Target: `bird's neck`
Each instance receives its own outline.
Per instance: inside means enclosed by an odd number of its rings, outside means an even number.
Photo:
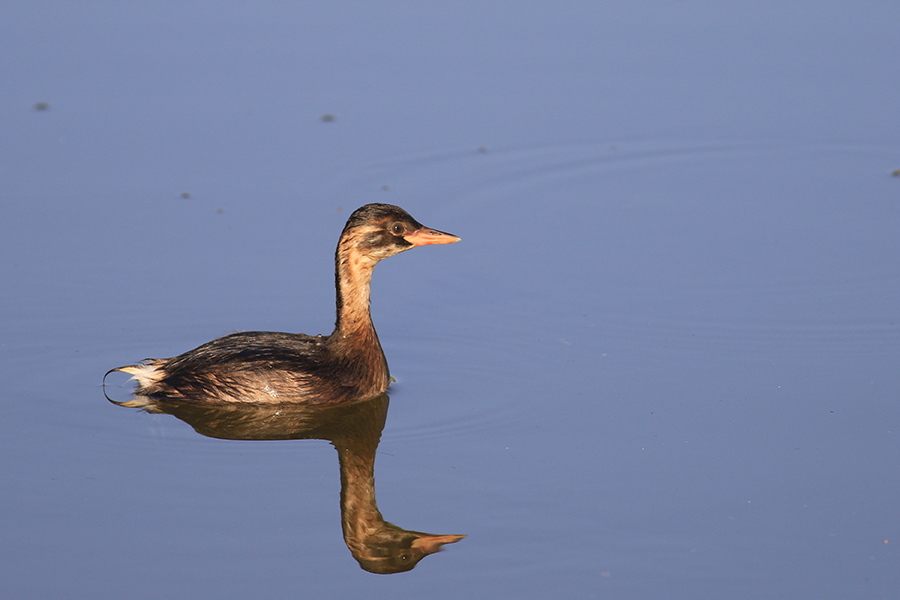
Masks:
[[[336,255],[336,277],[337,315],[335,329],[329,340],[334,355],[344,361],[342,369],[343,385],[354,387],[356,395],[360,398],[382,393],[387,389],[390,381],[389,368],[372,321],[370,311],[370,282],[376,261],[352,251],[351,240],[345,238],[339,243]]]
[[[374,327],[372,323],[370,309],[370,285],[375,262],[351,251],[349,238],[340,240],[335,259],[336,265],[336,295],[337,313],[334,335],[341,339],[374,336]]]

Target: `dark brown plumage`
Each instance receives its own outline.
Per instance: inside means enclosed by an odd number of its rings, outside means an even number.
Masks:
[[[130,374],[139,383],[134,394],[205,402],[238,402],[261,403],[299,402],[317,403],[345,401],[371,397],[384,392],[390,381],[388,366],[371,319],[369,303],[370,283],[374,266],[382,259],[421,245],[453,243],[460,240],[457,236],[424,227],[400,207],[386,204],[368,204],[355,211],[348,220],[341,235],[335,255],[337,314],[335,329],[329,336],[268,332],[239,332],[219,338],[174,358],[146,360],[139,364],[112,369]]]

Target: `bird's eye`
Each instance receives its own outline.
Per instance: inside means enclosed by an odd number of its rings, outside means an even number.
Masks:
[[[398,222],[396,222],[392,224],[390,229],[392,233],[396,235],[400,235],[404,232],[404,228],[402,224]]]

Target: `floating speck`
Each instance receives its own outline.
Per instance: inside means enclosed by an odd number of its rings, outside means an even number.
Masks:
[[[326,122],[332,122],[336,121],[336,116],[333,114],[323,114],[320,118],[321,121]]]
[[[224,212],[225,212],[223,208],[217,208],[216,211],[217,214],[224,214]]]
[[[385,184],[381,186],[381,190],[386,191],[390,190],[389,189],[389,185]]]
[[[476,150],[480,153],[487,153],[488,151],[488,149],[484,146],[479,146]]]
[[[192,195],[188,192],[182,192],[180,195],[181,198],[186,199],[190,198],[191,196]]]
[[[895,169],[895,170],[891,172],[891,175],[896,177],[900,177],[900,169]]]
[[[45,111],[50,109],[50,104],[46,102],[38,102],[33,105],[33,109],[37,111]]]

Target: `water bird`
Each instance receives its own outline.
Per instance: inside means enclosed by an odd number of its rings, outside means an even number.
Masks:
[[[423,226],[401,207],[374,202],[361,207],[351,214],[340,237],[335,254],[336,320],[334,331],[328,336],[272,332],[238,332],[216,339],[173,358],[144,360],[140,363],[111,369],[107,374],[118,371],[130,374],[137,383],[135,395],[216,403],[317,403],[340,402],[372,397],[385,392],[390,382],[389,368],[370,315],[370,284],[374,267],[382,259],[419,246],[458,242],[457,236]]]

